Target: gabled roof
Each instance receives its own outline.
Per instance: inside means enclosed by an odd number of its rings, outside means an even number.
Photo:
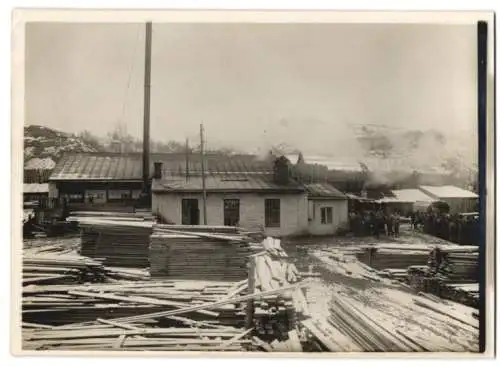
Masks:
[[[305,187],[308,193],[308,197],[311,199],[334,199],[347,200],[347,196],[343,193],[331,185],[326,183],[315,183],[311,184],[306,184]]]
[[[223,174],[212,175],[208,174],[205,179],[206,192],[265,192],[288,193],[299,193],[305,191],[304,187],[294,180],[290,180],[288,185],[275,184],[273,174]],[[156,193],[193,192],[201,192],[203,188],[202,177],[198,175],[196,176],[190,176],[187,180],[185,176],[169,176],[162,179],[154,179],[152,185],[152,191]]]
[[[458,187],[450,185],[443,186],[419,186],[422,191],[439,199],[450,198],[478,198],[478,195],[474,193]]]
[[[142,153],[123,154],[113,153],[78,153],[64,155],[57,164],[50,178],[51,181],[64,180],[135,180],[140,181],[142,177]],[[272,162],[260,159],[255,155],[234,154],[236,155],[205,154],[205,169],[207,174],[252,173],[273,172]],[[186,161],[187,159],[189,173],[201,172],[201,159],[200,154],[196,153],[189,154],[186,160],[186,154],[173,153],[169,154],[158,154],[152,153],[150,157],[150,173],[153,173],[154,162],[163,162],[162,175],[184,175],[186,170]]]

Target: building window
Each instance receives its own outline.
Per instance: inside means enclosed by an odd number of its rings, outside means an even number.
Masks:
[[[265,226],[268,227],[280,227],[280,200],[278,199],[266,199],[265,202]]]
[[[240,200],[238,199],[224,199],[224,225],[227,226],[237,226],[239,225],[240,215]]]
[[[321,210],[321,224],[331,224],[333,221],[333,212],[332,207],[322,207]]]
[[[199,216],[198,199],[182,199],[182,225],[199,225],[200,219],[199,221]]]

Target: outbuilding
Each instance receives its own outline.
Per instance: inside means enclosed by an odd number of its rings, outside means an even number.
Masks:
[[[305,184],[308,196],[308,211],[309,233],[312,235],[327,235],[334,234],[344,227],[348,226],[348,197],[331,185],[326,183]]]
[[[423,185],[418,188],[423,192],[436,200],[445,202],[449,205],[450,213],[461,213],[476,212],[479,196],[475,193],[452,185],[436,186],[431,186]]]

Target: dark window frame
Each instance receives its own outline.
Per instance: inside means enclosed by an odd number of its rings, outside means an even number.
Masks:
[[[199,199],[195,198],[181,198],[181,225],[200,225],[200,216]],[[183,210],[188,209],[188,206],[191,211],[188,213]],[[189,202],[193,203],[196,202],[196,205],[191,206]],[[193,216],[194,213],[194,218]]]
[[[281,200],[274,198],[272,199],[265,199],[265,227],[270,228],[279,228],[281,225]]]
[[[223,221],[225,226],[238,226],[240,219],[240,199],[232,198],[223,199]]]
[[[331,206],[327,206],[325,207],[321,207],[320,211],[321,213],[321,224],[325,224],[325,225],[334,223],[333,222],[333,207]]]

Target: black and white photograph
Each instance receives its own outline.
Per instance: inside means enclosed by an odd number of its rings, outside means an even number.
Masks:
[[[300,355],[358,353],[484,354],[492,352],[494,231],[493,130],[493,12],[419,16],[410,22],[410,14],[334,16],[334,12],[253,14],[249,11],[223,15],[216,12],[130,12],[54,11],[18,10],[19,23],[13,29],[17,55],[13,131],[13,163],[17,166],[13,224],[21,234],[13,237],[13,289],[18,316],[13,321],[19,354],[42,355],[49,352],[107,353],[162,352],[274,353]]]

